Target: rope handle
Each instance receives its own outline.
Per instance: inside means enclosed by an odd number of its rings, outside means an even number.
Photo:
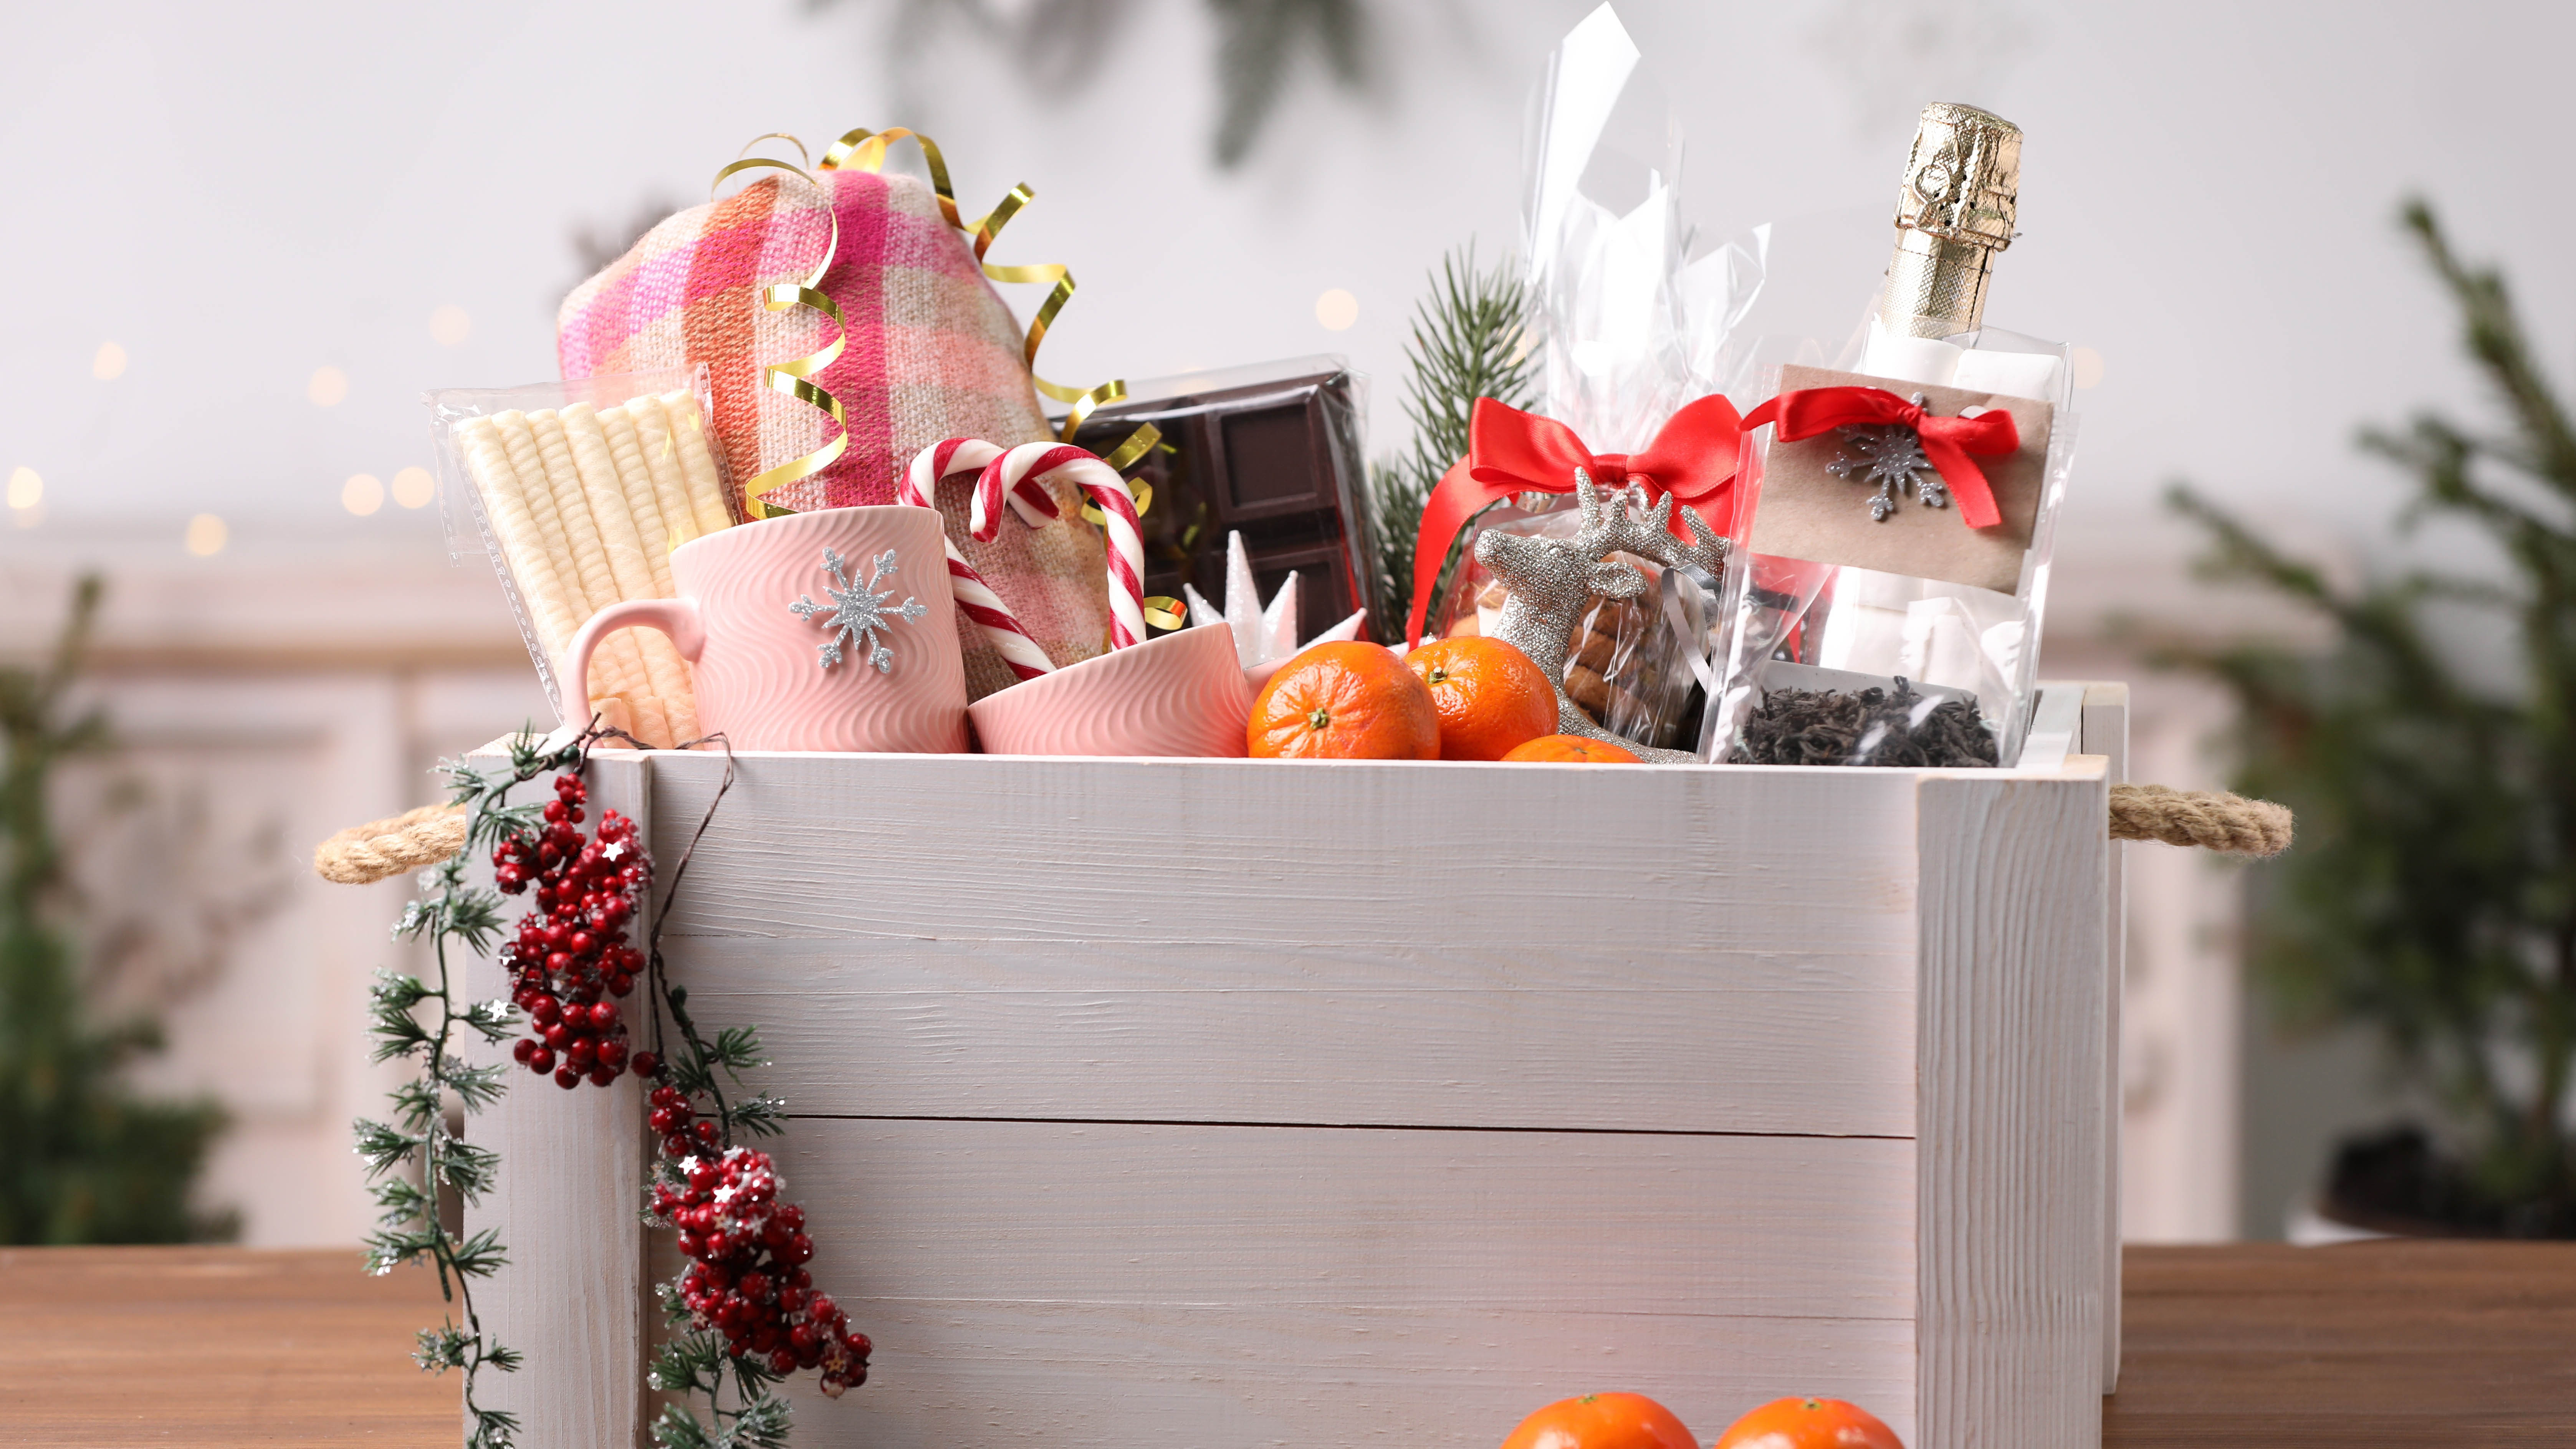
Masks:
[[[462,849],[467,838],[468,818],[461,807],[433,804],[400,815],[343,830],[316,846],[313,867],[324,880],[345,884],[369,885],[401,873],[441,863]]]
[[[2223,792],[2186,792],[2151,784],[2114,784],[2110,791],[2109,814],[2110,836],[2116,840],[2150,840],[2185,847],[2195,846],[2222,853],[2264,857],[2277,856],[2292,843],[2294,819],[2287,806]]]
[[[2223,853],[2262,857],[2277,856],[2293,842],[2293,815],[2286,806],[2222,792],[2185,792],[2158,785],[2115,784],[2110,789],[2109,834],[2114,840],[2148,840]],[[334,883],[365,885],[443,861],[464,847],[467,829],[466,813],[459,807],[434,805],[341,831],[320,844],[313,855],[316,873]]]

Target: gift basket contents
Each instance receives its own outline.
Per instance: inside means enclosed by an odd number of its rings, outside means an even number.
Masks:
[[[706,202],[668,217],[562,303],[558,383],[429,395],[458,543],[492,557],[564,724],[602,723],[638,746],[1045,755],[1520,760],[1519,745],[1564,736],[1537,757],[1572,762],[1982,767],[2014,764],[2031,723],[2052,536],[2074,453],[2066,350],[1984,324],[1995,258],[2013,241],[2022,133],[1991,113],[1943,102],[1923,110],[1901,184],[1892,261],[1859,334],[1832,368],[1812,342],[1740,335],[1769,263],[1767,228],[1720,239],[1682,219],[1680,122],[1606,9],[1566,37],[1539,92],[1518,260],[1436,287],[1414,326],[1415,491],[1392,488],[1362,460],[1364,385],[1342,360],[1322,356],[1076,389],[1032,370],[1042,341],[1078,289],[1068,267],[989,261],[1026,188],[978,218],[960,210],[937,144],[903,129],[849,132],[822,153],[724,163]],[[1408,681],[1469,644],[1483,665],[1442,674],[1436,697],[1478,717],[1455,742],[1423,744]],[[1554,715],[1473,701],[1535,671]],[[991,283],[1051,285],[1025,329]],[[894,146],[917,148],[928,179],[886,169]],[[1339,645],[1388,648],[1395,670]],[[1497,745],[1497,717],[1532,725]]]
[[[1370,572],[1362,547],[1364,483],[1360,381],[1337,357],[1311,357],[1128,384],[1123,397],[1098,409],[1076,433],[1075,442],[1107,453],[1143,424],[1156,428],[1160,441],[1132,469],[1140,495],[1153,500],[1142,521],[1148,590],[1165,595],[1213,597],[1234,584],[1233,559],[1241,553],[1265,594],[1280,588],[1290,572],[1303,576],[1288,617],[1298,638],[1315,639],[1364,606]]]

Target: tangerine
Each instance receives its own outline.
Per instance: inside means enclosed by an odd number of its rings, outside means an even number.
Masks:
[[[1670,1410],[1650,1398],[1634,1393],[1586,1394],[1547,1405],[1526,1418],[1504,1442],[1502,1449],[1699,1449],[1686,1426]]]
[[[1789,1397],[1766,1403],[1738,1419],[1719,1440],[1714,1449],[1905,1449],[1898,1437],[1883,1421],[1849,1402],[1832,1399]]]
[[[1549,734],[1532,739],[1512,749],[1501,757],[1505,762],[1561,762],[1603,764],[1642,762],[1636,754],[1617,745],[1572,734]]]
[[[1255,701],[1247,729],[1248,754],[1257,758],[1306,759],[1437,759],[1440,752],[1440,720],[1428,686],[1384,646],[1354,641],[1319,643],[1291,659],[1276,672]]]
[[[1520,649],[1500,639],[1472,636],[1453,636],[1423,645],[1406,656],[1405,663],[1429,687],[1439,718],[1440,759],[1494,761],[1522,743],[1553,731],[1558,718],[1557,693],[1545,674]]]

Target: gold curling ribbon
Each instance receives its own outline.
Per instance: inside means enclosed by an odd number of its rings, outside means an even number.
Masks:
[[[1159,428],[1149,422],[1141,425],[1117,448],[1102,460],[1115,472],[1124,473],[1161,442]],[[1137,513],[1140,518],[1150,510],[1154,495],[1151,484],[1140,478],[1129,480],[1133,488]],[[1086,501],[1081,507],[1081,517],[1097,526],[1106,527],[1106,519],[1096,505]],[[1123,381],[1103,385],[1117,387],[1123,396]]]
[[[806,169],[769,157],[748,157],[727,164],[711,180],[710,195],[734,174],[755,169],[778,169],[801,178],[822,193],[831,236],[821,260],[803,282],[766,286],[761,294],[765,310],[781,313],[801,304],[824,314],[836,330],[832,341],[816,353],[763,367],[763,386],[815,407],[842,429],[817,450],[756,475],[743,486],[746,518],[754,521],[793,512],[767,501],[766,495],[786,485],[814,475],[840,457],[848,444],[845,410],[838,399],[811,379],[843,355],[847,334],[846,320],[835,302],[817,289],[837,254],[839,236],[836,206],[830,187]],[[765,139],[785,139],[799,150],[800,158],[811,159],[802,141],[785,133],[770,133],[747,143],[745,149]],[[827,155],[825,170],[833,164]]]
[[[1148,596],[1142,600],[1142,616],[1150,626],[1166,630],[1176,630],[1182,627],[1187,611],[1186,602],[1167,596]]]
[[[1003,227],[1035,197],[1026,183],[1016,184],[992,210],[971,222],[961,217],[943,154],[933,140],[908,128],[894,127],[878,133],[858,127],[842,135],[827,151],[817,170],[830,171],[852,165],[869,172],[878,172],[893,141],[911,138],[925,158],[944,219],[953,227],[973,233],[974,255],[985,277],[998,282],[1053,284],[1024,335],[1024,358],[1038,392],[1071,408],[1059,430],[1058,441],[1069,443],[1094,409],[1127,396],[1124,379],[1114,379],[1083,390],[1049,381],[1034,373],[1034,362],[1049,328],[1078,288],[1069,268],[1058,262],[1003,266],[984,260]],[[1111,467],[1123,470],[1159,438],[1159,430],[1146,423],[1111,458]]]

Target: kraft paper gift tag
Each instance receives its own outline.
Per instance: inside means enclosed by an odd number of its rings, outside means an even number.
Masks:
[[[2000,409],[2012,413],[2021,444],[2011,455],[1975,457],[1996,500],[2002,522],[1990,529],[1970,529],[1962,520],[1955,498],[1945,507],[1927,507],[1910,488],[1896,490],[1896,508],[1882,521],[1872,519],[1869,502],[1877,486],[1827,471],[1836,459],[1860,457],[1839,429],[1796,442],[1773,441],[1765,457],[1750,544],[1753,553],[1829,565],[1846,565],[2015,593],[2040,506],[2054,408],[2042,401],[1789,364],[1782,369],[1780,391],[1847,386],[1878,387],[1909,400],[1920,393],[1929,413],[1951,417],[1971,408]]]

